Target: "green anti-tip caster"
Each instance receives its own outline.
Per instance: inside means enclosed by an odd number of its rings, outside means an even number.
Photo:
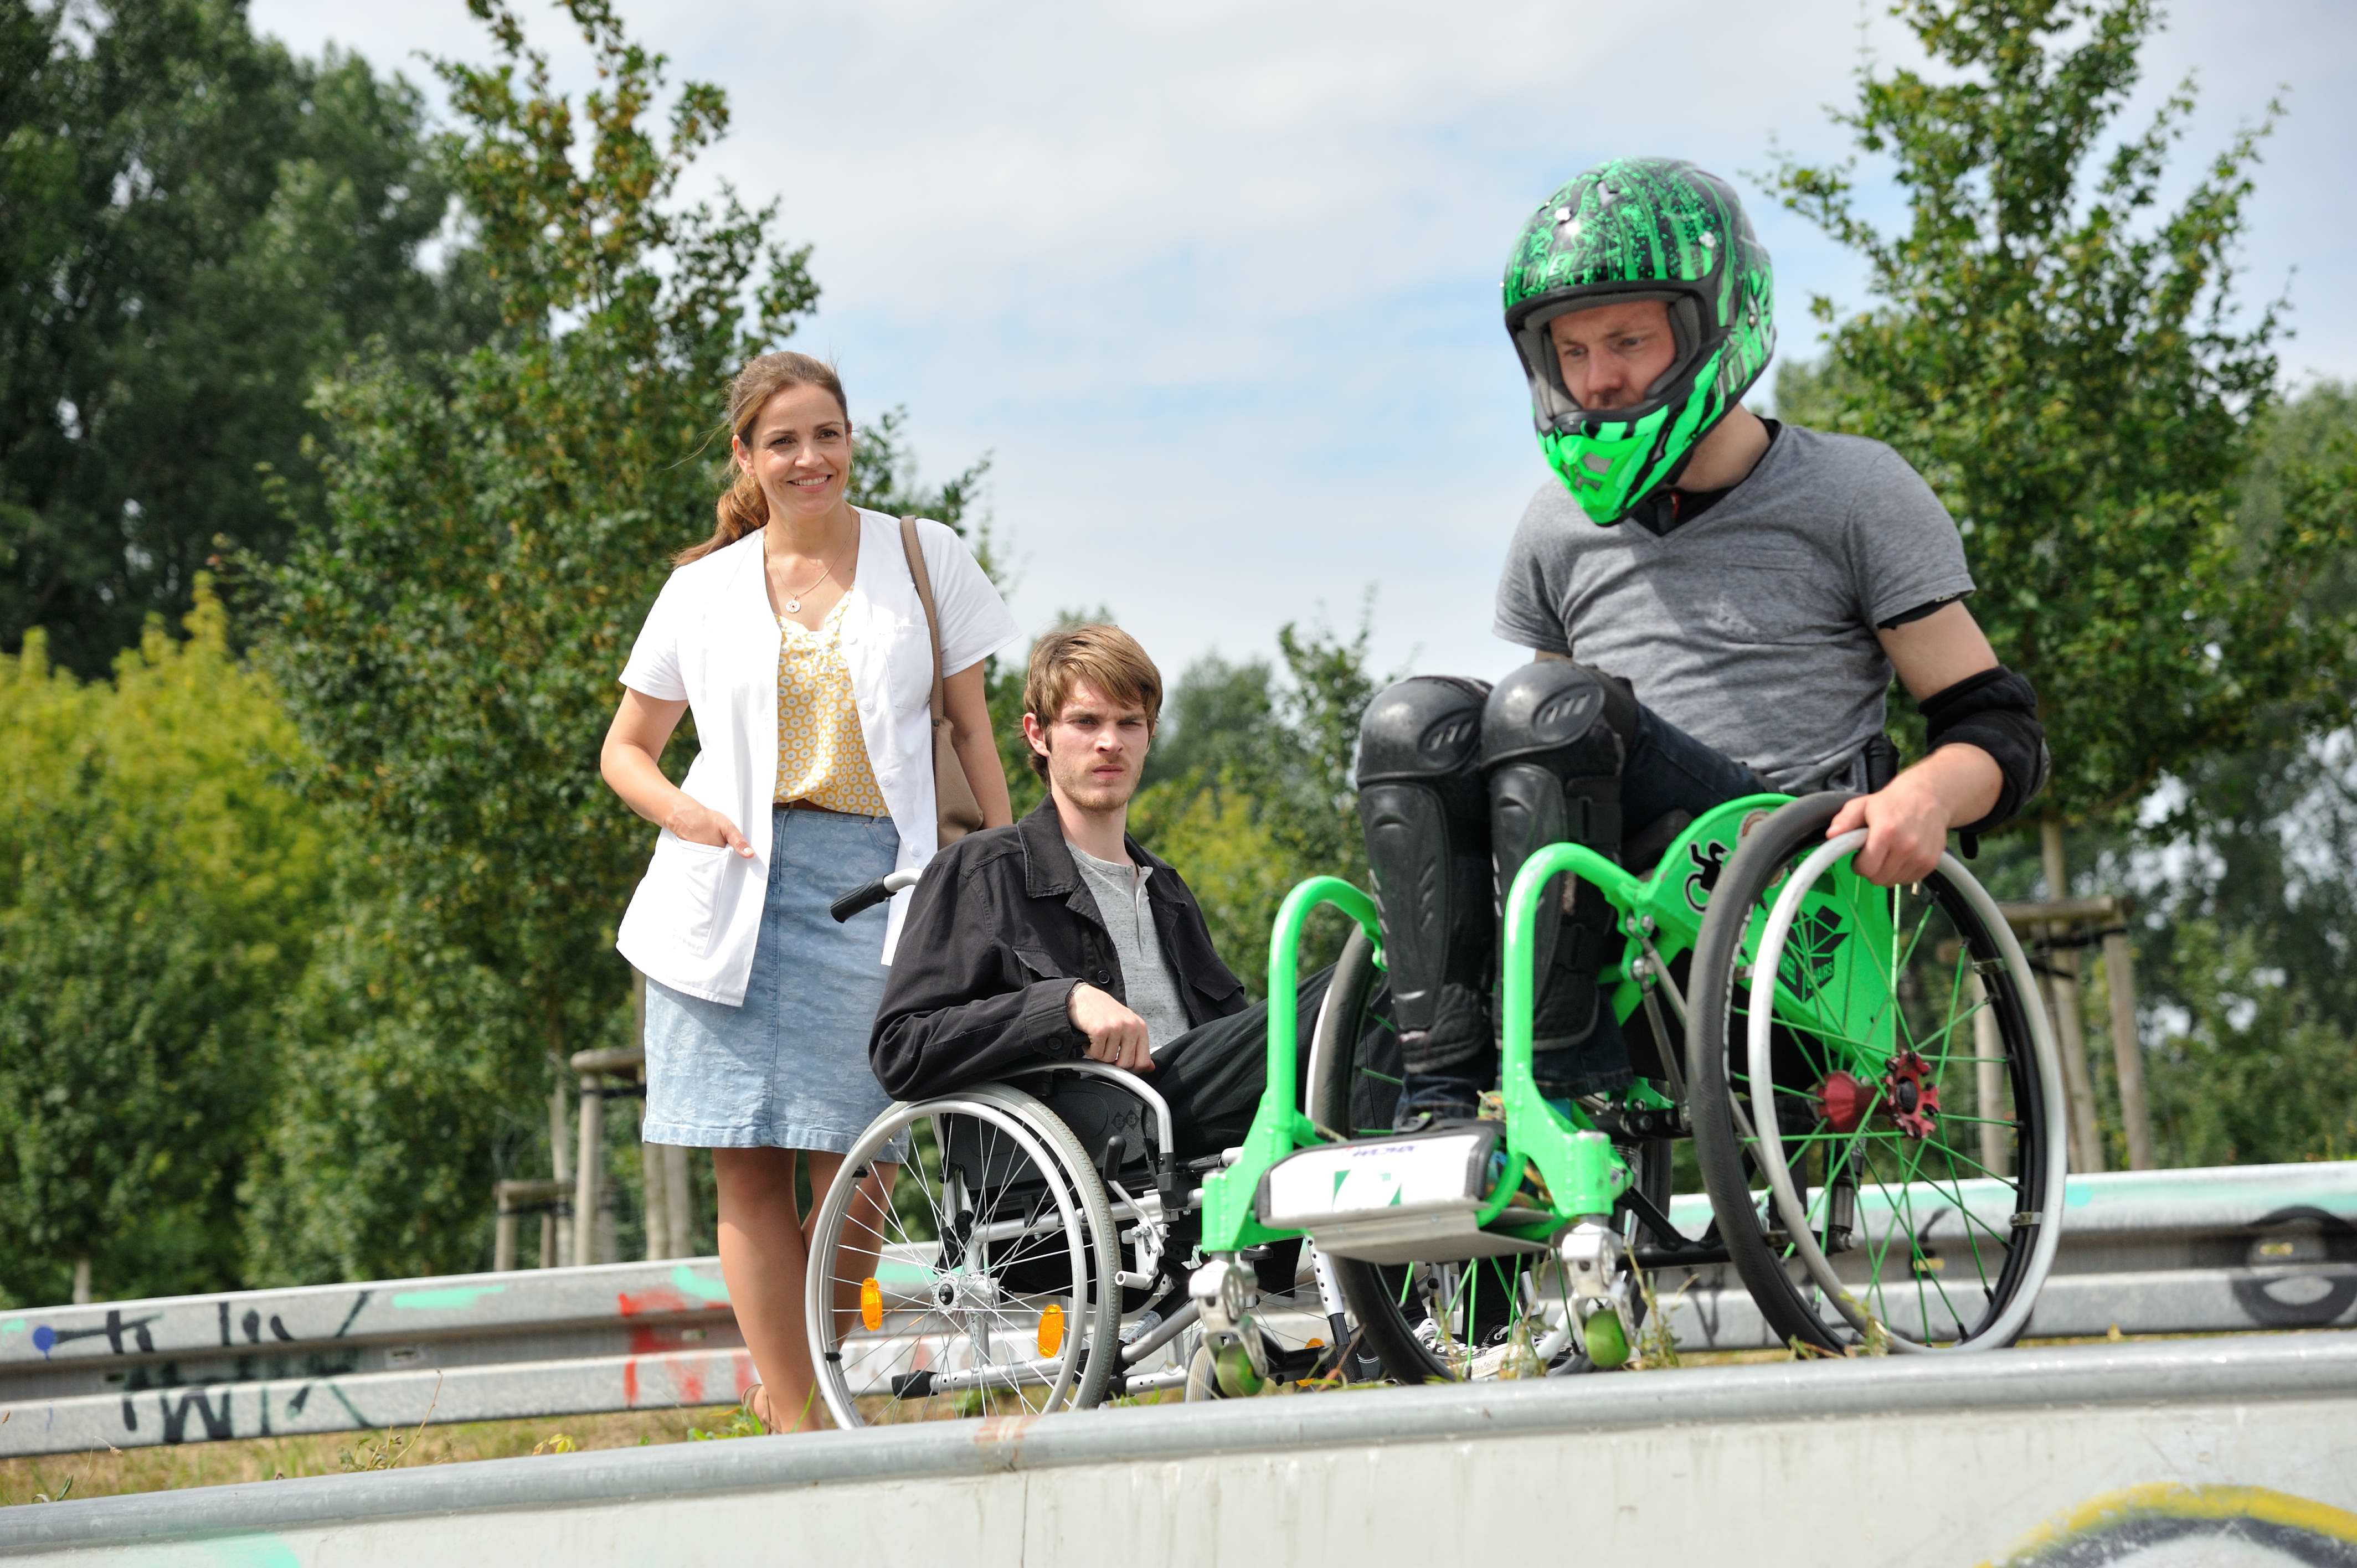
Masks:
[[[1246,1348],[1237,1345],[1216,1350],[1208,1346],[1199,1346],[1189,1359],[1184,1397],[1187,1402],[1256,1396],[1267,1386],[1266,1380],[1254,1368]]]
[[[1586,1353],[1592,1365],[1598,1370],[1618,1369],[1631,1359],[1631,1349],[1624,1327],[1617,1313],[1608,1309],[1597,1313],[1588,1319],[1586,1327]]]

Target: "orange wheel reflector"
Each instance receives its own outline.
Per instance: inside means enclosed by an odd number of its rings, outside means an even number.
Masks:
[[[1312,1337],[1307,1340],[1305,1348],[1323,1348],[1325,1344],[1323,1337]]]
[[[1060,1304],[1049,1304],[1042,1312],[1039,1319],[1037,1341],[1039,1353],[1042,1357],[1054,1356],[1059,1350],[1063,1341],[1065,1327],[1065,1315]]]
[[[868,1276],[861,1282],[859,1294],[861,1321],[870,1332],[880,1330],[883,1321],[883,1306],[879,1281],[874,1276]]]

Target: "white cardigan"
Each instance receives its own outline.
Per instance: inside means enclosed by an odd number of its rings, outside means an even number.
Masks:
[[[735,822],[754,851],[752,859],[660,831],[651,862],[620,924],[616,947],[641,973],[678,991],[729,1005],[742,1004],[765,904],[779,751],[777,682],[781,635],[768,596],[761,534],[758,532],[674,571],[651,608],[620,678],[623,684],[655,699],[688,701],[701,747],[681,786],[693,799]],[[899,838],[898,869],[922,866],[938,849],[930,705],[931,643],[895,517],[861,510],[857,564],[842,625],[842,640],[869,759]],[[954,674],[1008,646],[1020,635],[1012,617],[957,533],[940,522],[920,519],[918,532],[939,610],[944,668]],[[889,964],[909,896],[906,891],[892,902],[881,961]]]

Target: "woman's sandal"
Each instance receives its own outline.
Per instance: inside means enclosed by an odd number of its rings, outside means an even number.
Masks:
[[[770,1434],[773,1430],[770,1424],[755,1407],[755,1398],[760,1395],[763,1404],[767,1403],[764,1383],[756,1381],[748,1386],[740,1397],[740,1411],[761,1428],[763,1434]]]

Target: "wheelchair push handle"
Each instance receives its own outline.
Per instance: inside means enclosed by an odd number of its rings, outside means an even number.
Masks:
[[[845,922],[865,910],[883,902],[918,881],[921,874],[920,869],[895,870],[881,878],[873,880],[834,900],[829,907],[829,914],[838,923]]]

